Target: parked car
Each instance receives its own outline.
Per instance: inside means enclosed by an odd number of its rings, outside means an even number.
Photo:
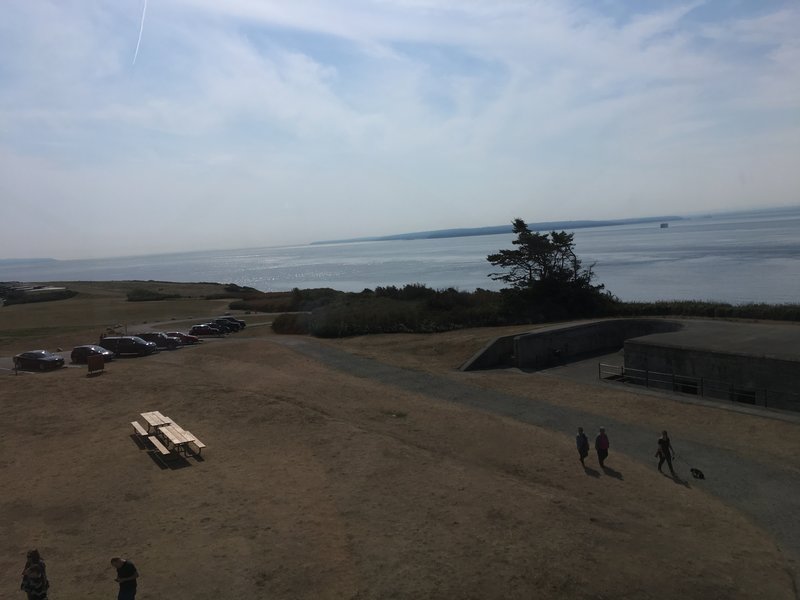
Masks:
[[[98,345],[114,352],[116,356],[125,355],[131,355],[144,356],[155,353],[158,349],[156,344],[142,339],[136,336],[117,336],[113,337],[107,337],[101,338]]]
[[[107,362],[114,359],[114,352],[112,351],[97,345],[81,345],[73,348],[70,356],[72,363],[86,363],[89,356],[102,355],[106,363]]]
[[[244,320],[236,319],[236,318],[229,315],[226,315],[218,318],[223,319],[224,319],[237,324],[239,325],[240,329],[244,329],[246,327],[246,323]]]
[[[222,336],[224,332],[220,329],[212,326],[208,324],[200,324],[194,326],[189,329],[189,334],[195,336]]]
[[[159,350],[173,350],[177,348],[181,345],[179,341],[160,332],[145,332],[134,334],[138,337],[144,340],[155,343]]]
[[[65,363],[64,359],[59,355],[43,350],[33,350],[16,355],[13,359],[15,369],[24,370],[48,370],[57,369],[63,367]]]
[[[172,337],[176,338],[180,340],[182,344],[187,345],[191,345],[199,343],[201,340],[197,336],[188,334],[181,332],[167,332],[166,335]]]
[[[224,319],[213,319],[208,323],[223,330],[224,332],[231,333],[239,331],[240,327],[236,324],[231,322]]]

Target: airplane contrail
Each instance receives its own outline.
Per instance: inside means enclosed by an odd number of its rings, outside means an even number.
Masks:
[[[142,15],[141,20],[140,29],[138,39],[132,64],[135,65],[138,54],[141,41],[145,19],[147,4],[147,0],[144,0]]]

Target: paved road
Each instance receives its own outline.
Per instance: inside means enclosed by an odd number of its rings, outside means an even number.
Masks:
[[[800,472],[798,466],[755,462],[711,445],[689,441],[681,441],[681,454],[691,458],[709,477],[702,481],[689,480],[683,484],[704,489],[747,514],[776,539],[792,568],[796,591],[800,586]],[[382,383],[441,400],[472,407],[560,432],[572,437],[576,424],[596,420],[596,415],[574,409],[484,389],[446,377],[394,367],[307,339],[276,337],[275,341],[292,348],[329,366],[358,377],[377,380]],[[615,440],[624,440],[625,455],[652,465],[654,434],[652,429],[605,418],[605,425]],[[689,467],[680,462],[677,467],[685,473]],[[619,444],[613,450],[620,453]]]

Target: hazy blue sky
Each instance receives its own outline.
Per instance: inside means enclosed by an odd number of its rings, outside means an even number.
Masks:
[[[3,0],[0,4],[0,258],[43,256],[68,258],[291,244],[318,240],[444,228],[503,224],[518,216],[530,221],[587,218],[599,219],[800,204],[800,3],[794,1],[736,0],[673,3],[626,0],[149,0],[138,56],[133,64],[144,0]]]

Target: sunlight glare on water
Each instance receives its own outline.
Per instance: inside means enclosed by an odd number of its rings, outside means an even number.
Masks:
[[[495,270],[486,260],[486,255],[512,246],[510,234],[439,239],[405,240],[212,251],[90,260],[56,261],[30,265],[0,266],[0,281],[132,280],[209,281],[246,285],[265,291],[283,291],[298,287],[328,287],[350,292],[381,286],[421,283],[436,288],[500,290],[502,285],[487,276]],[[684,299],[713,300],[735,303],[756,302],[787,303],[800,301],[800,207],[774,211],[754,212],[746,215],[703,217],[673,221],[663,230],[657,223],[575,229],[576,251],[586,266],[593,264],[597,282],[624,301]]]

